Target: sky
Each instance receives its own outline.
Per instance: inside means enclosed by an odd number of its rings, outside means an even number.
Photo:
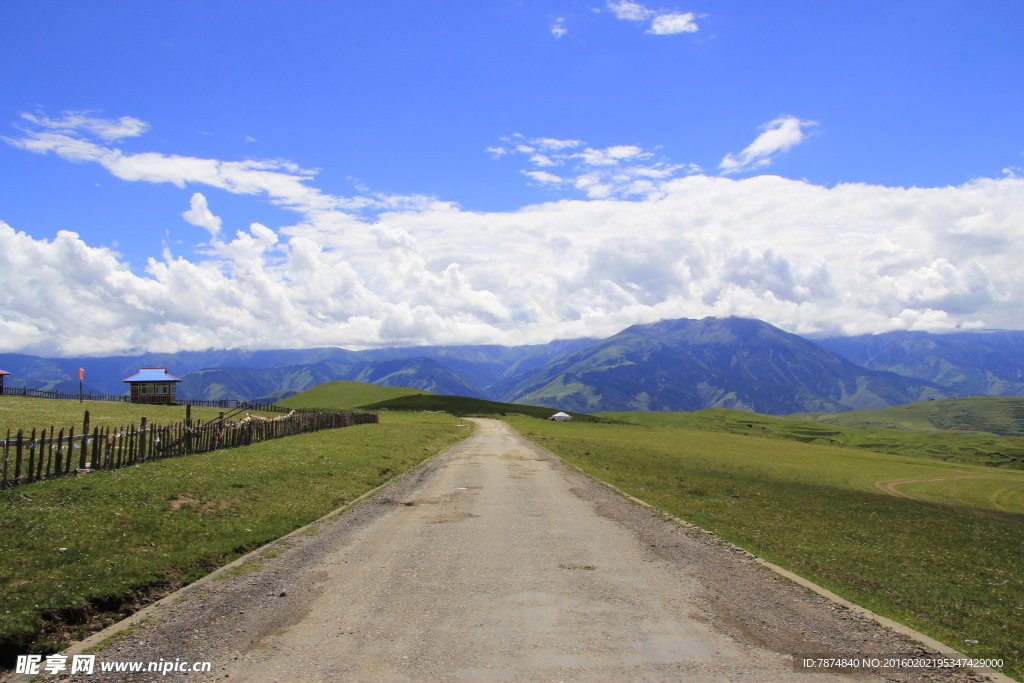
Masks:
[[[609,336],[630,325],[666,319],[732,315],[762,319],[787,331],[814,337],[916,330],[1024,329],[1024,4],[1016,0],[836,0],[703,0],[675,3],[586,0],[199,1],[7,0],[0,4],[0,351],[60,357],[186,350],[543,343],[556,339]]]

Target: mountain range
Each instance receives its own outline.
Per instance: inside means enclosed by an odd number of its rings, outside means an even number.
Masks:
[[[183,380],[178,389],[179,398],[285,400],[291,395],[327,381],[350,380],[389,386],[405,386],[438,393],[544,406],[579,412],[646,410],[687,411],[710,407],[735,408],[770,414],[880,408],[930,399],[978,394],[1024,396],[1024,331],[986,331],[943,334],[903,332],[812,340],[791,334],[759,320],[739,318],[676,319],[630,327],[606,339],[559,340],[548,344],[509,347],[494,345],[415,347],[353,351],[341,348],[270,350],[222,350],[98,358],[43,358],[19,354],[0,354],[0,368],[11,373],[5,385],[76,392],[78,367],[86,368],[86,392],[122,394],[127,390],[121,380],[143,367],[163,367]]]

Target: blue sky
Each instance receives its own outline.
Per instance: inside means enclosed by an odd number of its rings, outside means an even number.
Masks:
[[[1024,5],[1018,2],[741,2],[643,3],[596,0],[422,2],[12,2],[0,5],[0,280],[0,350],[60,355],[224,347],[376,346],[439,343],[536,343],[558,338],[612,334],[626,325],[665,318],[745,314],[803,334],[851,334],[903,329],[1024,328],[1019,240],[1024,224]]]

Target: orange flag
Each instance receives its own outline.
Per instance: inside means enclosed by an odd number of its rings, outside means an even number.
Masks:
[[[84,368],[79,368],[79,379],[80,381],[84,380]]]

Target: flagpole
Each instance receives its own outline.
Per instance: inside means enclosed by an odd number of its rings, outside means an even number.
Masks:
[[[84,403],[83,394],[84,368],[79,368],[79,373],[80,403]]]

